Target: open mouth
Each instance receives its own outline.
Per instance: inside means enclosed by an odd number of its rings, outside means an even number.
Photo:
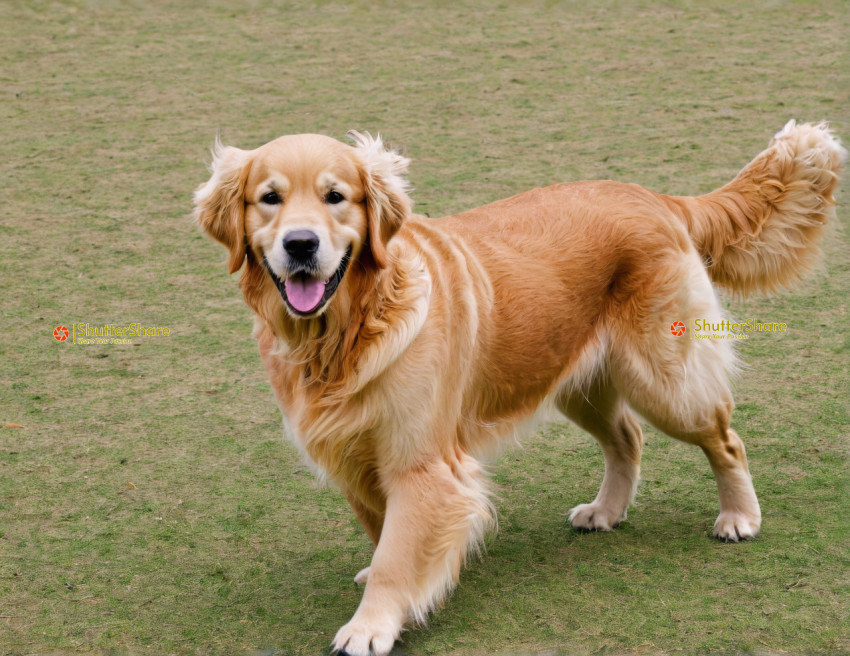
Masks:
[[[297,272],[282,281],[272,270],[265,258],[263,258],[264,263],[282,298],[291,311],[295,314],[301,316],[310,316],[319,310],[328,302],[335,292],[346,271],[351,259],[352,247],[349,246],[337,269],[329,279],[322,280],[313,276],[306,272]]]

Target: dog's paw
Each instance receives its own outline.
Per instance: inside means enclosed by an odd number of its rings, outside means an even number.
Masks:
[[[354,618],[339,630],[332,644],[332,653],[343,654],[350,656],[386,656],[391,651],[399,630],[392,622],[362,622]]]
[[[761,520],[760,516],[754,516],[735,511],[722,511],[718,517],[714,525],[713,532],[714,537],[725,542],[735,542],[753,538],[759,533]]]
[[[575,507],[570,511],[569,520],[575,529],[583,531],[609,531],[617,527],[625,517],[625,513],[610,509],[594,502],[590,504],[583,504]]]
[[[370,567],[366,567],[357,573],[354,578],[354,583],[358,585],[363,585],[367,582],[370,569]]]

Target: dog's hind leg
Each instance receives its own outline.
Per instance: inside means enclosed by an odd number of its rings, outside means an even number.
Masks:
[[[677,336],[670,332],[671,321],[701,317],[712,323],[722,322],[723,317],[704,270],[697,266],[686,266],[680,275],[684,282],[683,293],[653,315],[649,315],[640,330],[621,330],[611,341],[609,359],[612,382],[638,413],[667,435],[701,447],[713,469],[719,493],[721,511],[712,533],[719,539],[732,542],[756,536],[760,528],[761,513],[750,475],[743,443],[729,424],[734,404],[727,373],[736,367],[732,342],[723,335]]]
[[[634,497],[639,479],[641,454],[643,439],[639,423],[614,387],[606,374],[601,374],[584,391],[563,391],[556,399],[557,407],[575,423],[596,438],[603,450],[605,462],[605,471],[602,484],[594,502],[574,507],[570,512],[569,519],[573,527],[580,530],[610,530],[617,527],[626,517],[627,510]]]
[[[659,412],[650,404],[643,405],[644,399],[637,398],[633,400],[637,409],[660,430],[673,437],[701,447],[708,459],[714,473],[718,489],[721,511],[714,525],[713,535],[722,541],[732,542],[755,537],[759,532],[761,521],[761,512],[748,467],[744,444],[737,434],[729,425],[732,404],[730,395],[729,400],[717,403],[714,420],[707,423],[690,422],[674,413]]]

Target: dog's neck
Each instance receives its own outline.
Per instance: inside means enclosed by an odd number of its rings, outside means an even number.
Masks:
[[[240,284],[245,300],[258,317],[264,322],[278,340],[282,342],[288,359],[295,367],[303,368],[305,381],[330,381],[340,376],[339,365],[344,362],[357,340],[357,336],[364,319],[360,304],[353,302],[369,286],[374,287],[374,273],[355,262],[321,315],[307,318],[293,317],[287,312],[278,288],[261,262],[253,253],[248,256]]]
[[[390,365],[415,337],[424,322],[431,288],[430,278],[417,258],[392,259],[386,268],[377,268],[368,260],[355,259],[324,313],[319,316],[305,319],[292,317],[286,310],[277,288],[261,263],[253,255],[248,257],[240,283],[245,300],[259,318],[282,344],[281,355],[287,366],[304,384],[314,386],[325,396],[336,396],[331,393],[350,394],[361,389]]]

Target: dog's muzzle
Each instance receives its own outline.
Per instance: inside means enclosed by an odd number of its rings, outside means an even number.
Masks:
[[[274,272],[264,256],[263,261],[266,268],[288,308],[296,315],[306,317],[313,315],[317,312],[328,302],[335,292],[347,269],[351,259],[352,247],[349,246],[337,269],[329,279],[322,280],[312,275],[306,270],[295,272],[282,281]],[[303,242],[291,247],[299,253],[306,255],[311,247],[311,240],[303,238],[294,240]],[[308,256],[308,259],[312,259],[318,247],[318,238],[316,238],[316,246]],[[283,242],[288,254],[292,255],[286,241]],[[300,232],[310,231],[297,231],[294,235]]]

